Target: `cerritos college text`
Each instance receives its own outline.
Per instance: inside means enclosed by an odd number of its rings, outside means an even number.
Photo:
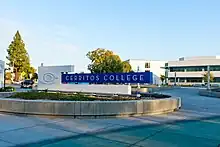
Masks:
[[[79,82],[90,82],[90,83],[94,82],[99,83],[148,83],[150,82],[151,84],[151,79],[152,73],[150,72],[143,72],[139,73],[115,73],[97,74],[62,74],[62,83]]]

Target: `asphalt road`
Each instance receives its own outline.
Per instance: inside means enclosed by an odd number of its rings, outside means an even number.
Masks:
[[[203,112],[218,113],[220,114],[220,99],[211,97],[199,96],[198,93],[200,89],[198,88],[179,88],[181,89],[167,90],[162,92],[162,93],[174,96],[181,97],[182,101],[182,109],[187,110],[191,110],[199,112]]]

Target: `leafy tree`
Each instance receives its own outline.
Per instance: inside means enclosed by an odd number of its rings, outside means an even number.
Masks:
[[[5,75],[5,79],[7,80],[11,80],[12,79],[12,75],[11,72],[6,72]]]
[[[25,50],[25,45],[19,32],[18,30],[13,38],[13,40],[10,44],[7,50],[8,54],[8,56],[6,57],[9,61],[8,65],[13,68],[15,75],[15,81],[19,81],[19,76],[22,72],[26,72],[27,69],[30,68],[30,61],[28,53],[26,49]]]
[[[36,80],[37,82],[38,78],[38,74],[36,73],[35,72],[31,78],[32,80]]]
[[[87,57],[91,60],[91,64],[89,64],[88,69],[89,70],[93,73],[101,73],[105,72],[104,66],[105,68],[107,64],[108,63],[104,62],[108,60],[106,58],[109,56],[113,55],[113,52],[111,51],[99,48],[93,51],[91,51],[87,53]]]
[[[128,73],[126,72],[131,72],[132,70],[132,68],[128,61],[123,61],[122,64],[123,68],[123,72]]]
[[[206,84],[208,81],[208,72],[207,72],[203,74],[203,79]],[[213,73],[210,72],[210,82],[213,82],[214,81],[214,77]]]
[[[166,75],[160,75],[160,79],[162,83],[162,86],[164,84],[165,76]]]
[[[131,71],[131,67],[129,63],[126,61],[122,61],[119,56],[113,53],[112,51],[100,48],[97,49],[93,51],[91,51],[87,53],[87,57],[91,60],[91,64],[88,65],[88,69],[92,72],[90,73],[106,73],[123,72],[129,72]]]
[[[22,73],[22,77],[24,77],[26,79],[31,79],[29,78],[33,76],[33,75],[36,71],[36,69],[34,67],[28,66],[26,68]]]
[[[117,55],[109,55],[111,56],[107,56],[104,62],[104,64],[101,64],[104,74],[105,73],[121,72],[123,72],[123,67],[122,62],[119,56]]]

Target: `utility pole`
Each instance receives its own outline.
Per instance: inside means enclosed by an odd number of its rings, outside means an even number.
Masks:
[[[137,83],[138,89],[139,91],[140,89],[140,83]],[[137,70],[138,73],[140,69],[140,68],[138,65]]]
[[[176,71],[174,74],[175,77],[174,82],[174,86],[176,86]]]
[[[4,81],[3,79],[4,83],[3,87],[5,90],[6,86],[6,71],[11,69],[9,68],[5,68],[4,71],[3,75],[4,73]]]
[[[207,69],[207,75],[208,73],[207,78],[207,89],[210,90],[210,66],[208,64]]]
[[[141,97],[140,92],[140,83],[137,83],[137,95],[136,95],[139,99]],[[137,70],[138,73],[140,69],[140,68],[138,65]]]
[[[5,68],[4,71],[4,84],[3,88],[5,89],[6,85],[5,87],[6,81],[6,72],[5,74],[6,70]]]

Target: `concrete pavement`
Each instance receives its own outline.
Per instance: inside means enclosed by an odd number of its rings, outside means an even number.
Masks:
[[[182,97],[183,106],[180,111],[162,115],[124,118],[98,119],[76,119],[64,117],[65,118],[50,118],[35,116],[19,116],[4,114],[0,114],[0,147],[9,146],[19,146],[42,147],[77,146],[76,147],[92,146],[96,147],[107,146],[111,147],[120,146],[132,146],[136,147],[140,146],[167,147],[192,147],[197,146],[212,147],[217,147],[220,142],[220,99],[198,96],[197,93],[198,89],[190,89],[184,88],[182,89],[169,90],[162,92],[169,94]]]

